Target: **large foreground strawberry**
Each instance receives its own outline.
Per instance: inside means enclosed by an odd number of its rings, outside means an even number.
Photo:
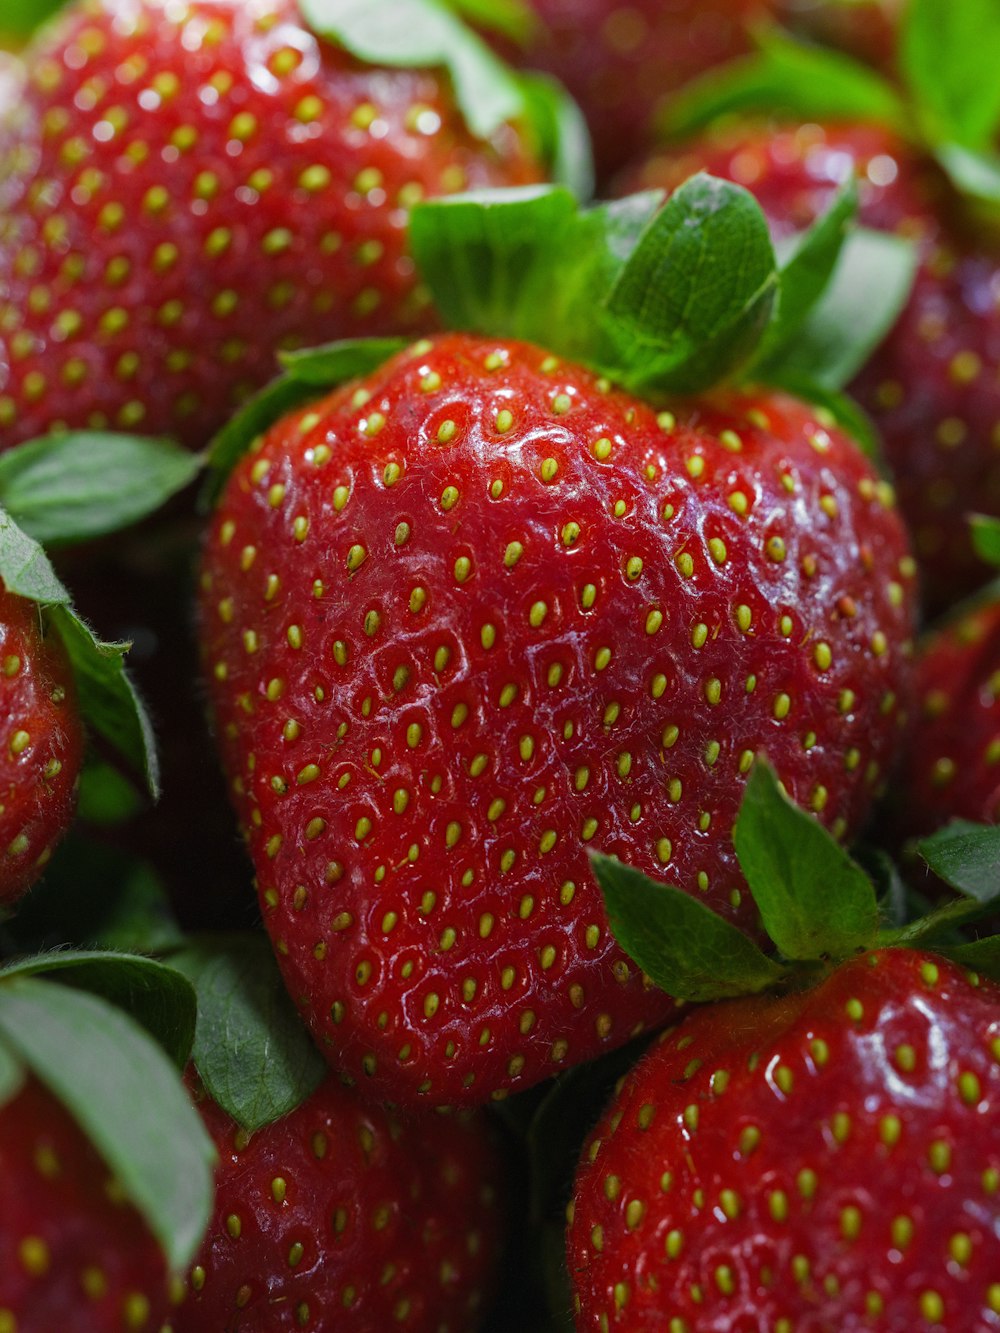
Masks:
[[[623,1040],[670,1009],[614,946],[588,872],[587,850],[601,847],[702,898],[751,929],[755,918],[729,837],[746,771],[759,749],[771,753],[790,789],[842,836],[858,828],[891,761],[905,697],[914,572],[890,493],[827,412],[775,393],[735,388],[657,408],[533,343],[461,334],[423,341],[317,402],[309,393],[325,367],[320,353],[273,393],[311,399],[256,440],[231,474],[207,534],[199,607],[205,666],[226,772],[257,869],[261,902],[289,987],[331,1060],[392,1099],[473,1102],[528,1084]],[[645,295],[650,272],[668,255],[675,299],[709,318],[718,335],[693,345],[684,375],[698,383],[741,364],[765,322],[775,279],[763,218],[743,191],[698,179],[659,212],[656,198],[577,216],[561,193],[427,210],[416,241],[432,274],[462,273],[471,241],[511,248],[513,270],[478,274],[469,299],[501,290],[508,315],[566,341],[612,328],[592,316],[609,297],[571,274],[581,252]],[[652,331],[619,361],[619,377],[647,375],[674,344]],[[726,232],[701,279],[692,254]],[[630,263],[621,260],[630,217],[636,225]],[[531,293],[531,306],[518,305],[518,279]],[[726,254],[740,255],[730,288]],[[787,274],[786,312],[799,289]],[[533,289],[555,273],[548,299]],[[332,348],[329,365],[358,353]],[[716,322],[719,295],[733,313]]]
[[[201,444],[246,392],[273,374],[276,348],[331,337],[427,327],[430,317],[405,250],[406,209],[423,196],[539,178],[543,167],[525,93],[472,38],[434,2],[409,6],[401,17],[384,4],[376,34],[357,7],[277,0],[201,0],[179,7],[162,0],[80,0],[25,53],[28,85],[0,137],[0,188],[7,205],[0,224],[1,358],[0,448],[58,425],[140,428]],[[399,31],[409,33],[413,58],[399,52]],[[379,60],[380,43],[390,45],[389,68]]]
[[[701,1007],[667,1033],[624,1080],[585,1147],[569,1212],[568,1262],[579,1330],[718,1329],[942,1329],[954,1333],[988,1333],[1000,1315],[1000,988],[977,969],[997,969],[996,940],[954,949],[955,959],[899,945],[931,934],[933,920],[893,929],[880,926],[875,894],[860,870],[780,795],[772,773],[756,771],[737,829],[737,846],[783,961],[746,953],[744,940],[726,938],[720,923],[685,907],[689,948],[678,950],[664,929],[673,907],[663,890],[610,861],[597,865],[616,927],[644,963],[692,997],[758,992]],[[983,914],[975,901],[947,906],[937,924]],[[995,874],[998,840],[992,837],[987,860]]]

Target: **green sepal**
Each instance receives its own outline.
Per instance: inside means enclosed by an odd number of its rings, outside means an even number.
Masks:
[[[1000,9],[995,0],[909,0],[901,27],[899,46],[899,68],[918,112],[924,134],[933,142],[951,139],[970,148],[990,149],[1000,126],[1000,80],[996,77],[1000,62]]]
[[[308,1035],[280,977],[269,942],[264,936],[247,935],[197,941],[169,958],[171,963],[191,978],[198,996],[198,1019],[192,1058],[209,1094],[239,1125],[252,1132],[288,1114],[319,1086],[329,1069]]]
[[[970,529],[973,547],[977,555],[987,563],[1000,567],[1000,519],[993,516],[974,514],[969,517]]]
[[[798,961],[814,961],[832,956],[843,957],[873,944],[879,923],[877,897],[868,875],[820,823],[789,799],[770,765],[758,757],[748,778],[732,836],[738,860],[767,932],[785,958]]]
[[[67,0],[5,0],[0,21],[3,31],[26,38],[53,15],[66,5]]]
[[[904,238],[859,227],[847,235],[829,283],[779,354],[754,366],[754,373],[777,383],[788,383],[799,377],[813,382],[824,389],[838,390],[850,382],[893,327],[910,295],[917,267],[916,248]]]
[[[938,906],[931,906],[925,914],[900,928],[880,930],[877,941],[879,947],[898,946],[913,948],[928,946],[934,947],[954,941],[956,933],[996,914],[998,901],[978,902],[972,899],[965,898],[957,900],[949,900]]]
[[[53,626],[60,633],[70,659],[78,690],[81,711],[88,724],[109,742],[143,775],[154,800],[159,794],[159,769],[155,742],[149,717],[123,665],[129,645],[102,643],[72,609],[70,595],[56,575],[42,547],[16,525],[7,513],[0,507],[0,578],[9,590],[44,607]]]
[[[231,471],[259,437],[286,414],[353,378],[366,375],[406,345],[406,340],[395,338],[345,340],[281,355],[285,371],[245,402],[241,408],[212,439],[207,450],[207,475],[198,501],[201,512],[208,512],[217,500]]]
[[[940,144],[935,151],[935,157],[950,179],[955,188],[973,202],[979,202],[993,209],[1000,203],[1000,155],[989,150],[976,151],[952,142]]]
[[[546,74],[528,71],[517,76],[539,144],[540,156],[549,166],[548,175],[553,182],[568,188],[581,200],[590,199],[594,193],[595,171],[591,141],[586,120],[578,105],[557,80]]]
[[[782,964],[768,957],[740,930],[690,894],[650,878],[610,857],[591,853],[591,865],[603,895],[611,929],[622,947],[660,989],[676,999],[706,1001],[762,992],[780,982],[789,972]]]
[[[24,1063],[15,1052],[0,1039],[0,1109],[14,1098],[24,1085],[27,1075],[27,1070]]]
[[[949,945],[935,950],[942,955],[966,969],[988,977],[1000,983],[1000,936],[994,935],[960,945]]]
[[[695,393],[726,377],[751,360],[771,316],[778,288],[776,261],[766,220],[754,197],[742,187],[699,173],[673,192],[642,235],[603,303],[615,344],[617,377],[630,388]]]
[[[58,949],[18,959],[0,968],[0,989],[13,977],[44,976],[81,991],[96,995],[123,1010],[153,1038],[178,1068],[182,1069],[190,1054],[195,1033],[196,999],[194,990],[186,978],[160,962],[134,954],[107,951]]]
[[[30,976],[9,977],[0,988],[0,1039],[73,1115],[158,1239],[171,1271],[182,1272],[194,1259],[209,1219],[213,1198],[214,1147],[171,1061],[135,1021],[100,997]]]
[[[299,9],[306,26],[360,60],[373,65],[409,68],[445,68],[450,76],[457,101],[472,134],[486,140],[505,123],[518,120],[526,112],[525,101],[515,77],[483,41],[441,3],[430,0],[350,0],[299,0]]]
[[[757,53],[725,64],[689,83],[684,90],[671,99],[658,125],[665,138],[688,138],[724,116],[749,113],[778,114],[809,121],[854,120],[880,123],[905,135],[911,120],[905,103],[891,84],[867,67],[840,53],[797,41],[776,27],[757,28]]]
[[[155,511],[192,482],[203,466],[201,457],[168,440],[105,432],[57,433],[18,445],[0,455],[0,503],[25,532],[39,542],[51,545],[88,540],[116,532]]]
[[[1000,895],[1000,826],[955,819],[918,843],[917,851],[936,875],[959,892],[979,903],[995,903]]]
[[[82,821],[105,827],[116,826],[136,816],[144,807],[144,801],[131,781],[117,768],[90,753],[86,758],[80,777],[77,807],[77,815]]]

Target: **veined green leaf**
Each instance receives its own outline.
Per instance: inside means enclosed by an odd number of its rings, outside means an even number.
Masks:
[[[935,140],[953,140],[971,148],[992,148],[1000,122],[1000,80],[996,79],[1000,61],[1000,9],[995,0],[908,0],[901,31],[900,66],[925,130]]]
[[[953,820],[948,824],[920,842],[916,849],[933,871],[953,888],[980,903],[1000,903],[1000,826],[980,824],[965,820]]]

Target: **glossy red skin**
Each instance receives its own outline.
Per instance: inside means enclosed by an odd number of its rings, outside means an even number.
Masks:
[[[32,76],[0,168],[0,188],[11,202],[0,231],[0,448],[31,437],[61,422],[77,427],[100,425],[174,435],[196,446],[225,421],[239,397],[274,376],[276,348],[345,337],[424,329],[433,322],[405,248],[406,205],[418,197],[539,179],[539,163],[513,130],[504,128],[490,145],[472,137],[438,73],[362,66],[302,27],[293,0],[198,0],[181,7],[159,0],[83,0],[26,56]],[[173,142],[177,131],[194,131],[197,143]]]
[[[352,384],[278,424],[233,473],[206,536],[200,603],[202,654],[224,763],[257,871],[262,907],[289,988],[331,1060],[392,1101],[476,1102],[527,1085],[621,1043],[671,1010],[613,942],[586,856],[592,846],[701,896],[746,927],[756,923],[729,836],[752,753],[765,749],[792,793],[841,835],[859,828],[895,749],[907,685],[914,568],[890,494],[846,439],[792,399],[733,394],[677,407],[674,427],[644,404],[532,346],[449,335],[403,352],[366,382],[367,403]],[[347,564],[352,546],[368,553],[352,575]],[[436,439],[443,422],[456,424],[450,447]],[[730,496],[749,496],[747,517],[733,511]],[[614,441],[605,461],[591,451],[599,439]],[[496,428],[498,410],[511,412],[510,430]],[[524,553],[507,565],[511,542]]]
[[[470,1333],[478,1327],[495,1285],[506,1232],[502,1157],[492,1125],[479,1113],[443,1117],[433,1112],[409,1121],[377,1105],[368,1105],[331,1075],[305,1103],[281,1120],[248,1136],[207,1096],[198,1105],[219,1153],[214,1214],[183,1299],[171,1318],[172,1333],[259,1333],[300,1332],[369,1333],[398,1326],[410,1333]]]
[[[987,1333],[1000,1323],[1000,990],[986,980],[972,985],[958,968],[940,958],[892,949],[845,963],[815,990],[782,998],[753,998],[703,1007],[668,1033],[627,1078],[583,1151],[570,1214],[568,1264],[575,1285],[577,1330],[663,1331],[667,1315],[690,1332],[792,1328],[807,1333],[896,1333],[900,1330]],[[915,1055],[912,1071],[898,1052],[908,1044]],[[901,1243],[906,1218],[912,1226],[912,1238]],[[926,1293],[938,1294],[941,1318]],[[882,1306],[865,1307],[874,1292]]]
[[[955,817],[990,824],[1000,819],[1000,604],[990,600],[931,631],[921,645],[917,660],[915,720],[897,802],[905,833],[925,836]]]
[[[38,1082],[30,1081],[0,1109],[0,1311],[0,1325],[28,1333],[157,1333],[168,1311],[166,1267],[159,1247],[133,1205],[119,1200],[104,1163],[75,1121]]]
[[[653,158],[621,181],[621,191],[654,186],[673,188],[698,168],[741,183],[757,196],[777,236],[784,238],[806,227],[829,206],[838,187],[852,170],[861,185],[860,221],[865,225],[917,239],[921,259],[913,292],[896,325],[849,388],[878,425],[897,483],[901,509],[910,526],[921,567],[925,605],[937,612],[990,576],[990,570],[974,555],[968,532],[967,513],[974,510],[1000,516],[1000,313],[995,294],[1000,284],[1000,255],[984,239],[968,242],[953,223],[953,206],[939,178],[912,151],[887,132],[870,125],[770,128],[757,125],[709,135],[677,152]]]
[[[0,839],[0,910],[13,905],[38,878],[53,849],[71,823],[75,812],[78,779],[83,757],[84,738],[72,673],[62,642],[55,630],[43,630],[43,616],[36,603],[10,593],[0,582]]]

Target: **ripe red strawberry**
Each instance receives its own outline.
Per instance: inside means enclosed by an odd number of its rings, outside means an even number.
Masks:
[[[731,390],[661,412],[535,346],[453,334],[415,345],[367,378],[283,419],[235,468],[211,524],[204,556],[200,611],[203,652],[224,763],[256,866],[264,914],[291,992],[332,1060],[391,1099],[474,1102],[528,1084],[621,1042],[670,1010],[611,939],[586,854],[597,847],[701,897],[744,926],[756,923],[729,837],[752,756],[765,748],[791,791],[842,836],[859,827],[894,749],[907,673],[914,570],[890,493],[842,433],[787,396]]]
[[[1000,455],[996,446],[1000,407],[1000,314],[994,296],[1000,273],[996,252],[982,240],[970,242],[958,228],[943,180],[923,158],[888,132],[872,125],[809,125],[791,128],[739,127],[710,134],[680,150],[655,157],[623,182],[623,188],[677,185],[698,167],[747,186],[761,203],[777,238],[785,239],[816,220],[848,177],[859,180],[862,224],[916,239],[920,257],[914,291],[891,333],[857,377],[850,388],[878,425],[921,565],[926,604],[937,610],[986,577],[987,569],[973,554],[965,515],[972,509],[1000,515]]]
[[[175,1333],[216,1333],[220,1330],[371,1330],[400,1326],[417,1333],[478,1328],[495,1283],[505,1232],[502,1158],[490,1123],[478,1114],[444,1117],[430,1113],[409,1121],[382,1107],[367,1105],[331,1075],[309,1099],[288,1115],[248,1137],[210,1098],[201,1099],[200,1109],[219,1153],[215,1214],[190,1278],[188,1294],[170,1321]]]
[[[843,964],[811,991],[715,1004],[698,1010],[677,1027],[628,1075],[584,1151],[570,1213],[568,1266],[576,1288],[576,1327],[580,1330],[722,1329],[935,1329],[958,1333],[987,1333],[1000,1319],[1000,988],[929,954],[886,949]]]
[[[72,819],[76,803],[77,783],[83,756],[83,729],[76,702],[76,690],[66,652],[57,633],[45,630],[44,617],[37,604],[8,591],[0,581],[0,717],[4,723],[0,741],[0,910],[13,904],[35,881]]]
[[[40,1084],[30,1079],[15,1097],[0,1107],[0,1174],[5,1185],[0,1193],[0,1328],[17,1333],[153,1333],[160,1328],[168,1307],[166,1268],[160,1247],[134,1207],[123,1199],[101,1158],[74,1119]]]
[[[471,135],[443,73],[364,66],[302,24],[293,0],[196,0],[179,6],[166,0],[81,0],[27,54],[30,80],[0,163],[0,187],[10,202],[0,225],[0,366],[0,443],[5,447],[62,423],[77,427],[97,424],[171,434],[198,445],[225,420],[239,396],[272,376],[276,348],[339,337],[426,327],[430,318],[405,251],[406,208],[421,196],[540,178],[534,151],[511,127],[502,127],[487,144]]]

